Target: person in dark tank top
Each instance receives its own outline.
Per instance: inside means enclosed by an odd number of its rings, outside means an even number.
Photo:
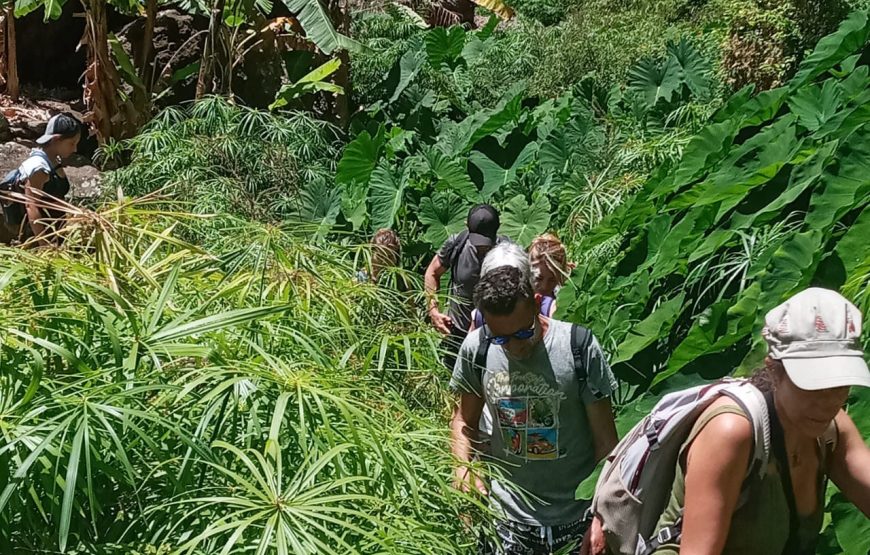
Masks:
[[[65,200],[70,190],[70,184],[62,168],[63,161],[76,153],[81,136],[82,124],[73,115],[62,113],[54,116],[48,121],[45,132],[37,141],[37,145],[19,167],[19,177],[21,190],[27,200],[17,207],[20,217],[20,222],[11,221],[8,212],[4,221],[6,228],[17,227],[17,235],[19,240],[29,237],[34,237],[38,245],[46,245],[57,240],[53,234],[63,226],[66,213],[56,201]]]

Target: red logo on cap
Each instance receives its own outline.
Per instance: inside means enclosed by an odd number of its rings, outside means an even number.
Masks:
[[[856,330],[853,319],[850,313],[847,316],[847,328],[849,333],[857,333]]]
[[[818,332],[826,332],[829,330],[828,329],[826,325],[822,319],[820,315],[817,314],[815,320],[815,327]]]

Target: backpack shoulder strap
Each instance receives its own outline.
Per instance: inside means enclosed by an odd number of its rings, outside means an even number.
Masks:
[[[481,380],[486,368],[488,352],[490,343],[487,339],[488,329],[485,324],[477,331],[480,335],[480,340],[474,359],[474,365],[481,378]]]
[[[465,229],[458,235],[451,252],[450,261],[450,266],[451,272],[453,272],[463,251],[469,235],[469,231]]]
[[[592,335],[591,331],[583,326],[574,323],[571,328],[571,341],[570,341],[574,364],[574,369],[576,377],[579,382],[585,382],[587,377],[587,369],[586,364],[588,349],[592,339]]]
[[[547,295],[542,298],[540,308],[540,314],[546,317],[550,317],[550,311],[555,299],[554,297]]]
[[[732,385],[723,389],[723,393],[736,402],[749,418],[752,425],[754,445],[753,454],[753,462],[747,471],[747,477],[756,472],[763,478],[767,468],[771,450],[771,429],[770,418],[767,403],[761,391],[747,381],[735,381]]]

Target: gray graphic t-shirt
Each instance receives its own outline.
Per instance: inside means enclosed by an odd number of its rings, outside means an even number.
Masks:
[[[472,365],[482,337],[480,328],[469,334],[462,345],[451,382],[452,389],[482,396],[493,421],[490,454],[510,481],[493,480],[490,486],[491,496],[496,508],[509,520],[537,526],[552,526],[576,521],[582,517],[588,504],[575,500],[575,489],[595,469],[594,444],[585,409],[585,405],[611,396],[617,384],[597,340],[593,337],[586,355],[587,379],[581,383],[577,380],[571,348],[571,323],[551,319],[549,329],[530,357],[520,360],[510,357],[503,347],[493,345],[488,349],[486,371],[482,373]]]

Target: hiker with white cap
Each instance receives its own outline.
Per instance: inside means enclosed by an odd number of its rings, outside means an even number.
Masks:
[[[592,511],[596,516],[585,541],[584,553],[653,554],[814,555],[823,520],[826,485],[829,477],[857,508],[870,517],[870,450],[849,415],[843,409],[851,386],[870,387],[870,374],[860,343],[863,316],[853,304],[834,291],[812,287],[797,294],[767,313],[762,334],[769,347],[764,366],[746,382],[730,381],[670,394],[652,411],[662,416],[671,409],[670,417],[649,428],[649,416],[611,452],[611,464],[599,479]],[[673,450],[667,438],[674,422],[697,406],[700,416],[687,422],[685,434]],[[661,462],[668,449],[674,453],[670,467]],[[630,486],[620,485],[617,478],[629,474]],[[645,476],[644,465],[656,467],[652,476]],[[647,514],[660,498],[659,513]],[[716,396],[704,405],[711,392],[724,391]],[[685,400],[682,412],[671,410]],[[673,486],[662,490],[656,480]],[[646,447],[646,455],[635,448]]]
[[[45,244],[53,231],[61,227],[65,212],[57,206],[53,199],[64,200],[70,189],[70,185],[62,168],[62,162],[76,152],[81,135],[82,125],[73,115],[63,113],[50,117],[43,135],[36,140],[37,145],[19,167],[7,176],[0,187],[5,193],[3,203],[4,240],[22,239],[31,235],[39,239],[39,244]],[[9,192],[23,194],[27,201],[16,200]]]

